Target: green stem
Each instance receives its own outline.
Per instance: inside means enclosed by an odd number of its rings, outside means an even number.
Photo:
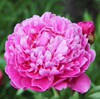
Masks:
[[[59,98],[60,96],[60,92],[53,88],[52,87],[53,93],[55,98]]]
[[[17,96],[21,95],[24,91],[23,89],[19,89],[16,93]]]

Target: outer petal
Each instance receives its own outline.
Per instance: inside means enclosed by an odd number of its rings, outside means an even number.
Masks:
[[[61,83],[53,87],[56,88],[54,89],[61,90],[67,88],[67,83],[65,82],[61,82]]]
[[[91,49],[90,51],[91,55],[91,60],[89,61],[93,62],[95,58],[96,54],[96,52],[95,51]]]
[[[47,24],[48,22],[51,23],[49,22],[51,18],[56,16],[56,15],[49,12],[47,12],[43,14],[41,18],[43,19],[43,22],[44,20]]]
[[[72,79],[69,83],[68,86],[70,87],[74,90],[81,93],[84,93],[88,91],[90,87],[91,82],[89,78],[86,74],[82,73],[84,74],[81,74],[81,75],[77,77]]]
[[[29,88],[31,85],[31,81],[32,79],[27,77],[23,77],[25,78],[22,78],[21,82],[24,87]]]
[[[9,74],[9,78],[12,80],[10,81],[14,83],[11,85],[15,85],[17,89],[18,88],[22,88],[23,87],[21,81],[22,78],[18,72],[19,71],[16,71],[13,67],[13,65],[6,67],[7,74]]]
[[[60,75],[62,76],[59,76],[63,78],[70,77],[75,77],[76,75],[76,74],[80,73],[80,68],[76,68],[78,67],[68,70],[65,70],[67,71]]]
[[[3,76],[1,69],[0,71],[0,86],[2,84],[2,80]]]
[[[52,76],[50,77],[44,77],[40,79],[34,79],[32,80],[32,84],[33,88],[32,89],[40,92],[47,91],[45,90],[49,89],[53,81],[54,77]]]

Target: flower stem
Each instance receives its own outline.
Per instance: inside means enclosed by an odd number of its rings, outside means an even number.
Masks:
[[[52,87],[53,93],[55,98],[59,98],[60,96],[60,92],[57,90],[53,88]]]
[[[24,91],[23,89],[19,89],[16,93],[17,96],[21,95]]]

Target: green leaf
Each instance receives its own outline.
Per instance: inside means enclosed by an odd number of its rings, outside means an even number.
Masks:
[[[89,21],[93,20],[92,16],[87,12],[89,11],[85,11],[84,16],[83,14],[83,19],[86,21],[88,21],[91,20]]]
[[[72,96],[68,99],[79,99],[79,94],[76,92],[74,92],[73,96]]]
[[[100,85],[94,87],[86,94],[86,98],[87,97],[90,99],[100,99]]]
[[[4,70],[5,66],[5,62],[4,58],[0,56],[0,69],[3,70]]]
[[[100,92],[96,92],[94,93],[89,95],[88,97],[94,99],[100,99]]]
[[[99,34],[100,32],[100,13],[99,13],[96,20],[96,26],[97,28],[96,29]]]
[[[24,91],[25,90],[19,89],[16,94],[18,96],[20,96]]]
[[[60,96],[59,91],[55,90],[57,89],[52,88],[54,96],[54,98],[59,98]]]
[[[100,85],[97,86],[91,89],[88,93],[89,95],[97,92],[100,92]]]

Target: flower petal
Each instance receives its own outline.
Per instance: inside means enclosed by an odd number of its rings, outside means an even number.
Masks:
[[[74,90],[81,93],[84,93],[88,91],[90,87],[91,82],[89,78],[86,74],[82,73],[84,74],[81,74],[81,75],[77,77],[72,79],[68,84],[68,86],[72,88]]]
[[[41,92],[44,91],[50,88],[51,84],[52,84],[54,77],[52,76],[48,78],[48,77],[44,77],[40,79],[34,79],[32,81],[33,90],[35,90],[34,87],[38,87],[38,88],[36,88],[37,90],[36,91],[39,91],[40,92],[41,91]],[[39,90],[38,90],[39,89]]]
[[[89,61],[93,62],[95,58],[96,54],[94,50],[91,49],[90,51],[91,55],[91,60]]]
[[[24,78],[23,77],[21,81],[23,86],[27,88],[29,88],[31,85],[31,78],[25,77]]]
[[[68,67],[64,73],[60,75],[61,78],[70,77],[74,77],[78,74],[80,73],[80,68],[74,67],[71,69],[70,67],[68,70]]]
[[[22,88],[23,87],[21,83],[22,76],[21,78],[21,75],[17,72],[19,71],[16,71],[13,67],[13,65],[6,67],[6,70],[8,74],[9,72],[9,77],[13,83],[17,88]]]
[[[61,90],[67,88],[67,83],[65,82],[63,82],[53,87],[56,88],[54,89]]]

